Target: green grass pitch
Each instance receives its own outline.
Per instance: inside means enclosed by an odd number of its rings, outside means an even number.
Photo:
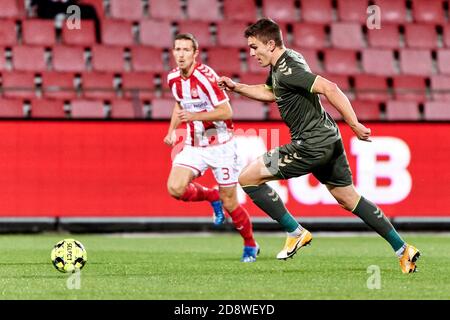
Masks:
[[[0,235],[0,299],[143,299],[186,300],[281,299],[295,300],[310,299],[450,299],[450,239],[449,235],[413,234],[404,236],[406,240],[419,248],[422,254],[418,264],[419,273],[406,275],[401,273],[398,261],[388,244],[378,236],[366,235],[332,237],[316,234],[311,245],[301,249],[293,259],[279,261],[274,258],[285,242],[281,232],[277,235],[260,233],[256,235],[262,251],[256,263],[244,264],[239,261],[242,245],[238,235],[223,233],[209,235],[191,234],[147,236],[46,234],[42,235]],[[50,261],[50,249],[58,241],[69,236],[79,240],[87,247],[88,261],[77,280],[78,288],[68,289],[69,276],[54,269]],[[368,289],[368,280],[372,275],[373,265],[380,268],[380,289]]]

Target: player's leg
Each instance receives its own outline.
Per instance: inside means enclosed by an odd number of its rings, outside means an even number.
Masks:
[[[253,226],[249,215],[246,209],[238,203],[236,183],[232,185],[219,186],[219,191],[220,197],[223,203],[223,206],[230,216],[234,225],[235,229],[239,232],[243,239],[244,243],[244,248],[241,260],[243,262],[254,262],[259,252],[259,247],[253,236]]]

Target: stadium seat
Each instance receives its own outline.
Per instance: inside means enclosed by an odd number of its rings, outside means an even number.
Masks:
[[[266,109],[263,103],[258,101],[246,98],[232,98],[231,102],[233,110],[233,120],[266,120]]]
[[[445,24],[445,17],[442,0],[435,0],[431,1],[427,0],[413,0],[412,3],[412,13],[414,21],[435,24]]]
[[[46,71],[47,67],[45,59],[45,51],[44,47],[38,46],[14,46],[12,49],[12,56],[13,66],[15,70],[20,71]]]
[[[406,24],[405,27],[405,38],[406,46],[410,48],[414,48],[433,49],[437,48],[437,44],[438,40],[436,29],[434,25],[420,24]]]
[[[406,6],[405,1],[380,0],[379,0],[375,0],[375,5],[378,5],[380,8],[381,20],[384,24],[386,22],[399,23],[403,23],[407,22]]]
[[[239,76],[239,80],[238,82],[246,84],[251,84],[249,85],[256,84],[265,84],[268,76],[268,71],[267,74],[261,73],[251,73],[245,72],[247,73],[241,73]]]
[[[17,43],[16,32],[16,24],[14,20],[10,19],[6,20],[0,20],[0,46],[11,46],[16,44]]]
[[[227,72],[234,73],[239,73],[241,70],[240,54],[239,49],[235,48],[210,48],[207,52],[208,59],[207,60],[207,64],[213,68],[217,73]]]
[[[432,62],[431,53],[429,50],[415,49],[400,49],[400,67],[403,74],[418,75],[424,75],[424,76],[432,74]]]
[[[417,121],[420,120],[420,114],[417,102],[413,101],[388,101],[386,105],[386,120],[390,121],[403,120]]]
[[[305,49],[293,47],[291,48],[303,56],[307,63],[313,73],[320,73],[322,70],[321,66],[320,66],[317,54],[317,51],[313,49]],[[268,73],[268,69],[263,69],[259,66],[258,65],[259,69],[264,70],[264,73]]]
[[[450,49],[445,50],[443,49],[439,50],[438,50],[437,54],[438,66],[440,73],[446,74],[450,74],[450,62],[449,64],[450,58]]]
[[[10,99],[0,99],[0,118],[23,118],[25,115],[22,100]]]
[[[293,22],[299,20],[296,15],[295,0],[263,0],[262,12],[264,17],[269,17],[276,21]]]
[[[110,0],[110,11],[111,17],[116,19],[133,20],[137,21],[141,19],[143,15],[143,9],[141,0],[129,0],[125,1],[121,0]]]
[[[74,80],[75,76],[74,73],[56,72],[43,72],[41,76],[42,76],[42,89],[44,98],[67,99],[72,99],[76,97],[76,91],[74,85]]]
[[[53,69],[56,71],[81,72],[85,70],[84,51],[83,47],[66,46],[58,45],[53,47],[52,54],[53,52],[53,60],[52,58],[53,65]]]
[[[344,119],[343,118],[341,114],[340,114],[334,106],[332,106],[330,102],[325,97],[321,96],[320,99],[321,104],[326,112],[336,121]]]
[[[317,0],[313,1],[307,0],[301,0],[301,17],[302,21],[306,22],[319,23],[332,23],[333,19],[333,12],[331,0]],[[267,0],[265,1],[271,1]]]
[[[164,71],[163,58],[163,53],[161,49],[157,48],[148,47],[142,46],[135,46],[131,48],[131,63],[133,71],[152,72],[160,72]]]
[[[189,20],[185,21],[178,21],[178,33],[192,33],[196,38],[199,43],[199,47],[206,47],[213,46],[211,31],[210,22],[202,21],[192,21]]]
[[[90,46],[96,42],[95,33],[95,26],[93,20],[84,20],[82,25],[83,27],[79,29],[69,29],[67,25],[63,23],[62,30],[62,43],[69,45]]]
[[[7,68],[7,66],[5,56],[5,51],[4,47],[1,47],[0,45],[0,70],[6,70]]]
[[[354,77],[354,81],[356,94],[356,99],[360,100],[385,101],[389,99],[387,79],[385,77],[374,75],[361,74]]]
[[[321,24],[305,23],[293,23],[293,45],[302,48],[306,48],[321,49],[330,45],[327,42],[327,38],[325,29],[326,25]]]
[[[132,22],[128,21],[115,20],[111,19],[104,19],[102,22],[102,43],[108,45],[114,45],[129,46],[133,44],[134,40],[132,30]]]
[[[142,20],[140,23],[140,41],[142,45],[146,45],[151,46],[163,48],[172,48],[172,28],[170,22],[166,21]]]
[[[355,100],[351,102],[353,108],[359,120],[366,121],[379,121],[381,118],[381,114],[379,102],[375,101],[359,100]]]
[[[366,23],[367,19],[367,12],[368,2],[359,0],[338,0],[337,4],[338,6],[338,18],[340,21],[351,22]]]
[[[81,85],[83,92],[83,97],[91,99],[111,99],[116,97],[116,94],[114,86],[114,74],[110,73],[88,72],[82,73],[81,80],[82,81]]]
[[[369,74],[380,75],[384,75],[388,76],[396,73],[394,66],[394,56],[392,50],[376,49],[365,49],[362,53],[362,66],[364,71]]]
[[[450,76],[446,75],[433,75],[431,78],[431,85],[432,95],[434,100],[446,101],[450,101]],[[444,91],[446,92],[441,92]]]
[[[66,117],[64,109],[64,103],[62,100],[42,99],[32,99],[31,102],[31,117],[34,118],[61,118],[61,119]]]
[[[217,23],[217,45],[224,47],[234,47],[247,48],[247,40],[244,36],[242,31],[246,29],[247,25],[245,22],[233,21],[224,21]]]
[[[142,105],[140,101],[119,99],[111,101],[111,119],[127,119],[142,118],[143,114]]]
[[[0,18],[20,18],[24,16],[25,16],[25,12],[23,4],[23,1],[11,0],[2,0],[0,14]]]
[[[124,51],[122,47],[112,47],[97,45],[92,47],[92,67],[94,71],[115,72],[120,72],[124,70]]]
[[[273,120],[277,121],[282,120],[279,110],[279,109],[278,105],[274,102],[269,104],[268,116],[268,120]]]
[[[335,74],[321,73],[320,76],[338,85],[339,88],[346,94],[349,99],[353,99],[354,98],[354,94],[351,89],[350,86],[349,80],[347,76],[348,75],[339,75]]]
[[[356,51],[340,49],[325,49],[325,68],[326,72],[330,73],[341,74],[355,74],[360,73],[357,63]]]
[[[151,101],[151,118],[154,119],[170,119],[172,114],[174,104],[174,100],[172,99],[160,98],[156,98]]]
[[[106,114],[102,101],[96,100],[72,100],[71,103],[71,117],[74,118],[84,119],[105,118]]]
[[[450,119],[450,110],[449,106],[448,101],[429,101],[425,103],[424,108],[424,116],[425,120],[430,121],[449,121]]]
[[[180,21],[185,18],[179,0],[151,0],[149,6],[149,14],[151,18],[156,19],[172,21]]]
[[[122,84],[123,96],[128,99],[129,98],[150,99],[154,98],[156,89],[155,84],[155,74],[151,73],[137,72],[132,73],[122,73]]]
[[[55,31],[54,20],[30,19],[27,20],[23,20],[22,25],[22,39],[24,44],[35,45],[41,45],[50,46],[55,44]]]
[[[450,23],[445,25],[444,24],[443,33],[443,39],[444,45],[448,48],[450,48]]]
[[[418,76],[399,75],[394,77],[393,78],[394,96],[396,100],[406,100],[413,101],[422,102],[426,100],[426,93],[425,95],[426,85],[425,78]]]
[[[192,20],[196,20],[211,21],[216,22],[222,19],[219,12],[219,2],[216,0],[188,0],[187,3],[187,11],[188,19]]]
[[[2,78],[3,96],[7,98],[33,98],[36,96],[35,91],[35,74],[31,72],[2,72]]]
[[[368,43],[371,48],[377,48],[396,49],[400,47],[400,40],[399,26],[396,24],[383,24],[383,27],[380,29],[367,29],[367,35]]]
[[[365,46],[363,36],[361,25],[356,23],[333,23],[331,26],[331,42],[332,46],[336,48],[349,49],[359,49]]]
[[[236,21],[252,22],[256,20],[257,16],[257,11],[256,5],[254,0],[242,0],[238,1],[234,0],[223,0],[223,11],[225,19],[229,21],[233,20]]]

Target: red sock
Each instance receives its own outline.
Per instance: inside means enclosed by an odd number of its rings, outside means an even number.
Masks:
[[[245,208],[240,206],[233,211],[228,213],[232,217],[232,221],[236,229],[241,235],[244,240],[244,246],[250,246],[255,247],[256,243],[253,237],[253,230],[252,225],[249,214]]]
[[[203,201],[205,200],[211,202],[216,201],[220,199],[218,190],[214,189],[207,188],[197,183],[193,182],[188,184],[184,193],[180,198],[180,200],[187,201]]]

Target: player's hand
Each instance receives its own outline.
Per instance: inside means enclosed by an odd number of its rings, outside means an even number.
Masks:
[[[195,121],[195,114],[187,111],[183,109],[183,110],[176,110],[178,118],[183,122]]]
[[[371,141],[369,138],[371,133],[371,129],[366,127],[362,124],[361,123],[357,123],[352,129],[358,138],[360,140],[368,142],[372,142]]]
[[[219,78],[219,79],[217,82],[220,89],[230,91],[234,91],[236,84],[233,80],[228,77],[223,76]]]
[[[164,139],[164,143],[170,146],[173,146],[175,144],[176,140],[176,135],[175,131],[172,131],[167,134]]]

